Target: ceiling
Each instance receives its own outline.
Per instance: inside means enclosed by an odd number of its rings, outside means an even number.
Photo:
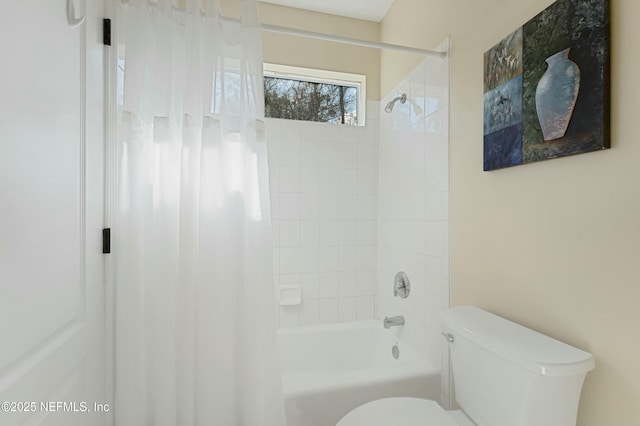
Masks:
[[[259,0],[263,2],[276,4],[291,7],[353,18],[377,22],[381,22],[394,0]]]

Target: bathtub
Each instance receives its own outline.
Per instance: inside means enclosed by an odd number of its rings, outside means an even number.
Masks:
[[[333,426],[345,415],[357,406],[376,399],[396,396],[417,397],[440,400],[440,372],[414,350],[398,341],[392,332],[383,328],[381,321],[362,321],[350,323],[313,326],[279,330],[278,336],[282,367],[282,379],[288,426]],[[399,349],[399,358],[395,359],[392,353],[392,347],[397,344]]]

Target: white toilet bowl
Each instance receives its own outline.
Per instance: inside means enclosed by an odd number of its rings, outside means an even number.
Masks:
[[[457,402],[464,411],[445,411],[434,401],[412,398],[391,398],[374,401],[358,407],[344,417],[336,426],[547,426],[575,426],[582,385],[587,372],[594,368],[595,362],[590,354],[498,316],[471,306],[453,307],[443,313],[443,333],[448,340]]]
[[[387,398],[370,402],[354,409],[338,422],[337,426],[387,426],[391,425],[398,426],[475,426],[462,411],[445,411],[434,401],[416,398]]]

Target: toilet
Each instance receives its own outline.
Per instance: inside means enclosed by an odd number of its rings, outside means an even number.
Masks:
[[[356,408],[340,420],[336,426],[564,426],[575,426],[581,390],[586,374],[595,367],[593,355],[473,306],[459,306],[447,310],[443,315],[443,332],[449,343],[456,399],[461,410],[445,411],[434,401],[416,398],[389,398],[373,401]]]

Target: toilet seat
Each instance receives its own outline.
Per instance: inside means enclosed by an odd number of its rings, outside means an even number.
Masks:
[[[417,398],[386,398],[367,403],[353,410],[340,420],[336,426],[387,426],[391,425],[398,426],[460,426],[460,424],[454,420],[452,416],[439,406],[436,402],[429,400]]]

